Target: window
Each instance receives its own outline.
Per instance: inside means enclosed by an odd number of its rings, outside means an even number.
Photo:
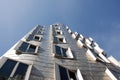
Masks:
[[[66,42],[65,38],[54,37],[54,43],[66,43]]]
[[[39,37],[37,36],[36,35],[34,39],[37,41],[39,41]]]
[[[15,61],[11,61],[13,60],[8,59],[0,69],[0,80],[4,80],[8,79],[10,75],[13,70],[13,69],[17,62]]]
[[[39,41],[40,42],[42,37],[38,36],[34,36],[34,40],[37,41]]]
[[[37,34],[41,34],[39,35],[43,34],[43,30],[42,32],[43,28],[44,27],[37,27],[32,33],[33,35]]]
[[[66,53],[67,49],[62,48],[58,46],[55,46],[56,53],[56,57],[57,56],[67,57]]]
[[[26,72],[28,68],[28,65],[26,64],[15,61],[8,59],[3,65],[0,69],[0,80],[12,80],[10,79],[15,80],[23,80],[25,78]]]
[[[23,51],[21,52],[26,52],[27,48],[28,48],[29,44],[25,42],[23,42],[19,48],[18,50]]]
[[[58,35],[60,35],[60,32],[57,32]]]
[[[33,35],[29,35],[29,37],[27,39],[28,41],[33,40],[34,35],[33,37]]]
[[[35,52],[36,48],[36,46],[32,45],[30,45],[27,51],[28,52]]]
[[[76,76],[76,71],[69,70],[61,66],[59,66],[59,68],[60,80],[77,80],[77,76],[76,78],[77,74]]]
[[[55,57],[62,58],[71,58],[72,60],[73,56],[73,55],[70,49],[71,48],[62,48],[56,45],[55,46]]]
[[[43,30],[42,32],[41,30],[36,33],[39,35],[43,35]]]
[[[61,30],[56,30],[56,35],[62,35],[63,34]]]
[[[19,63],[19,64],[14,74],[13,78],[15,78],[17,80],[23,80],[27,70],[28,66],[27,64]]]
[[[117,79],[120,80],[120,71],[117,70],[117,71],[110,69],[110,70]]]
[[[55,65],[55,76],[56,80],[83,80],[83,77],[80,70],[79,69],[75,70],[71,70],[60,65],[56,64]]]
[[[79,39],[80,35],[81,34],[77,34],[76,39],[77,41]]]
[[[30,36],[25,40],[30,41],[31,40],[40,41],[40,37],[35,35],[36,36],[32,35],[28,35]]]
[[[24,42],[23,42],[19,48],[18,49],[17,51],[18,53],[21,52],[19,53],[24,52],[36,53],[37,46]]]

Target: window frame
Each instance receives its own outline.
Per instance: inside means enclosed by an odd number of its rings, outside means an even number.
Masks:
[[[62,44],[66,44],[67,42],[65,38],[66,37],[60,37],[54,36],[53,38],[53,42],[56,43]],[[63,41],[60,40],[61,38],[62,40]]]
[[[69,72],[70,72],[74,73],[75,77],[74,75],[75,79],[76,80],[84,80],[82,75],[80,69],[75,70],[71,70],[61,65],[57,64],[55,64],[55,77],[57,80],[61,80],[62,79],[60,73],[61,75],[60,71],[60,67],[66,70],[66,77],[68,77],[68,80],[71,80]]]
[[[26,42],[22,42],[18,48],[17,47],[16,54],[26,53],[25,54],[31,53],[34,54],[37,54],[39,50],[39,46],[34,45]],[[20,48],[23,46],[20,46],[24,44],[22,43],[27,43],[28,45],[25,51],[20,50]],[[32,46],[36,47],[34,50],[34,52],[31,52],[27,51],[31,48],[29,47]]]
[[[66,59],[74,59],[73,53],[72,52],[70,48],[63,48],[57,45],[53,46],[55,47],[55,52],[54,56],[57,58]],[[58,50],[59,50],[59,51],[58,52]]]
[[[28,80],[29,78],[32,67],[32,65],[25,63],[17,61],[12,59],[6,58],[7,59],[3,61],[5,62],[1,65],[0,69],[5,66],[6,62],[9,60],[14,61],[12,62],[16,62],[14,66],[13,67],[12,71],[10,71],[10,75],[5,78],[7,79],[11,79],[16,78],[14,76],[17,70],[20,65],[20,64],[27,65],[27,68],[25,70],[25,74],[21,77],[23,77],[23,80]],[[11,66],[11,65],[10,64],[10,66]],[[3,76],[4,76],[4,75],[3,74]]]

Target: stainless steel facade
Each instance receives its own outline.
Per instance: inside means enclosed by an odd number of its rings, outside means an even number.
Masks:
[[[103,49],[102,50],[96,42],[91,38],[84,37],[84,36],[78,33],[77,32],[73,33],[68,26],[61,24],[57,23],[49,26],[41,26],[39,25],[34,28],[19,41],[9,50],[4,55],[0,57],[0,80],[49,80],[120,80],[120,69],[119,62],[116,66],[117,60],[115,64],[110,57],[110,59],[106,58],[106,54]],[[11,70],[9,75],[6,75],[4,70],[2,70],[5,65],[7,61],[8,60],[13,60],[10,62],[14,61],[16,62],[14,66],[10,68]],[[24,72],[23,70],[23,74],[17,71],[19,68],[20,63],[24,64],[22,65],[27,65],[27,67],[23,66]]]

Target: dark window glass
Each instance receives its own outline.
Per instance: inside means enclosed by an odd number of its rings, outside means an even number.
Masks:
[[[42,36],[43,32],[42,31],[37,31],[39,32],[36,34],[41,34]]]
[[[39,37],[37,36],[36,35],[34,39],[38,41],[39,41]]]
[[[55,46],[56,54],[60,55],[61,57],[61,48],[59,46]]]
[[[58,35],[60,35],[60,32],[57,32]]]
[[[59,42],[63,42],[63,38],[59,38]]]
[[[80,36],[79,34],[76,36],[76,40],[78,40]]]
[[[15,73],[13,77],[17,80],[23,80],[28,67],[28,65],[27,64],[19,63],[19,67],[18,65],[16,72],[15,70]]]
[[[8,59],[0,69],[0,80],[7,80],[7,79],[10,75],[13,70],[13,69],[17,62],[12,60]]]
[[[33,35],[29,35],[28,40],[33,40]]]
[[[75,72],[69,71],[68,70],[70,79],[74,80],[78,80],[76,78]]]
[[[29,44],[25,42],[23,42],[19,48],[20,51],[26,52],[26,50]]]
[[[62,55],[63,57],[67,57],[66,53],[66,49],[62,48]]]
[[[119,71],[115,71],[111,69],[110,70],[117,79],[120,80],[120,72]]]
[[[69,80],[67,73],[67,70],[64,68],[60,66],[59,66],[60,78],[60,80]]]
[[[32,45],[30,45],[28,51],[29,52],[35,52],[36,48],[36,46]]]
[[[37,32],[37,29],[35,29],[32,33],[34,36]]]
[[[58,42],[58,38],[56,37],[54,37],[54,42],[57,43]]]

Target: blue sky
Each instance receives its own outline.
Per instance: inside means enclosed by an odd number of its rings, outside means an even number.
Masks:
[[[69,26],[72,30],[73,32],[76,31],[82,34],[87,37],[91,37],[99,44],[101,48],[103,48],[108,55],[112,55],[119,60],[120,60],[120,35],[119,37],[120,31],[120,0],[0,0],[0,55],[4,54],[9,48],[10,48],[20,39],[35,26],[38,24],[43,25],[49,25],[57,22],[62,23]]]

